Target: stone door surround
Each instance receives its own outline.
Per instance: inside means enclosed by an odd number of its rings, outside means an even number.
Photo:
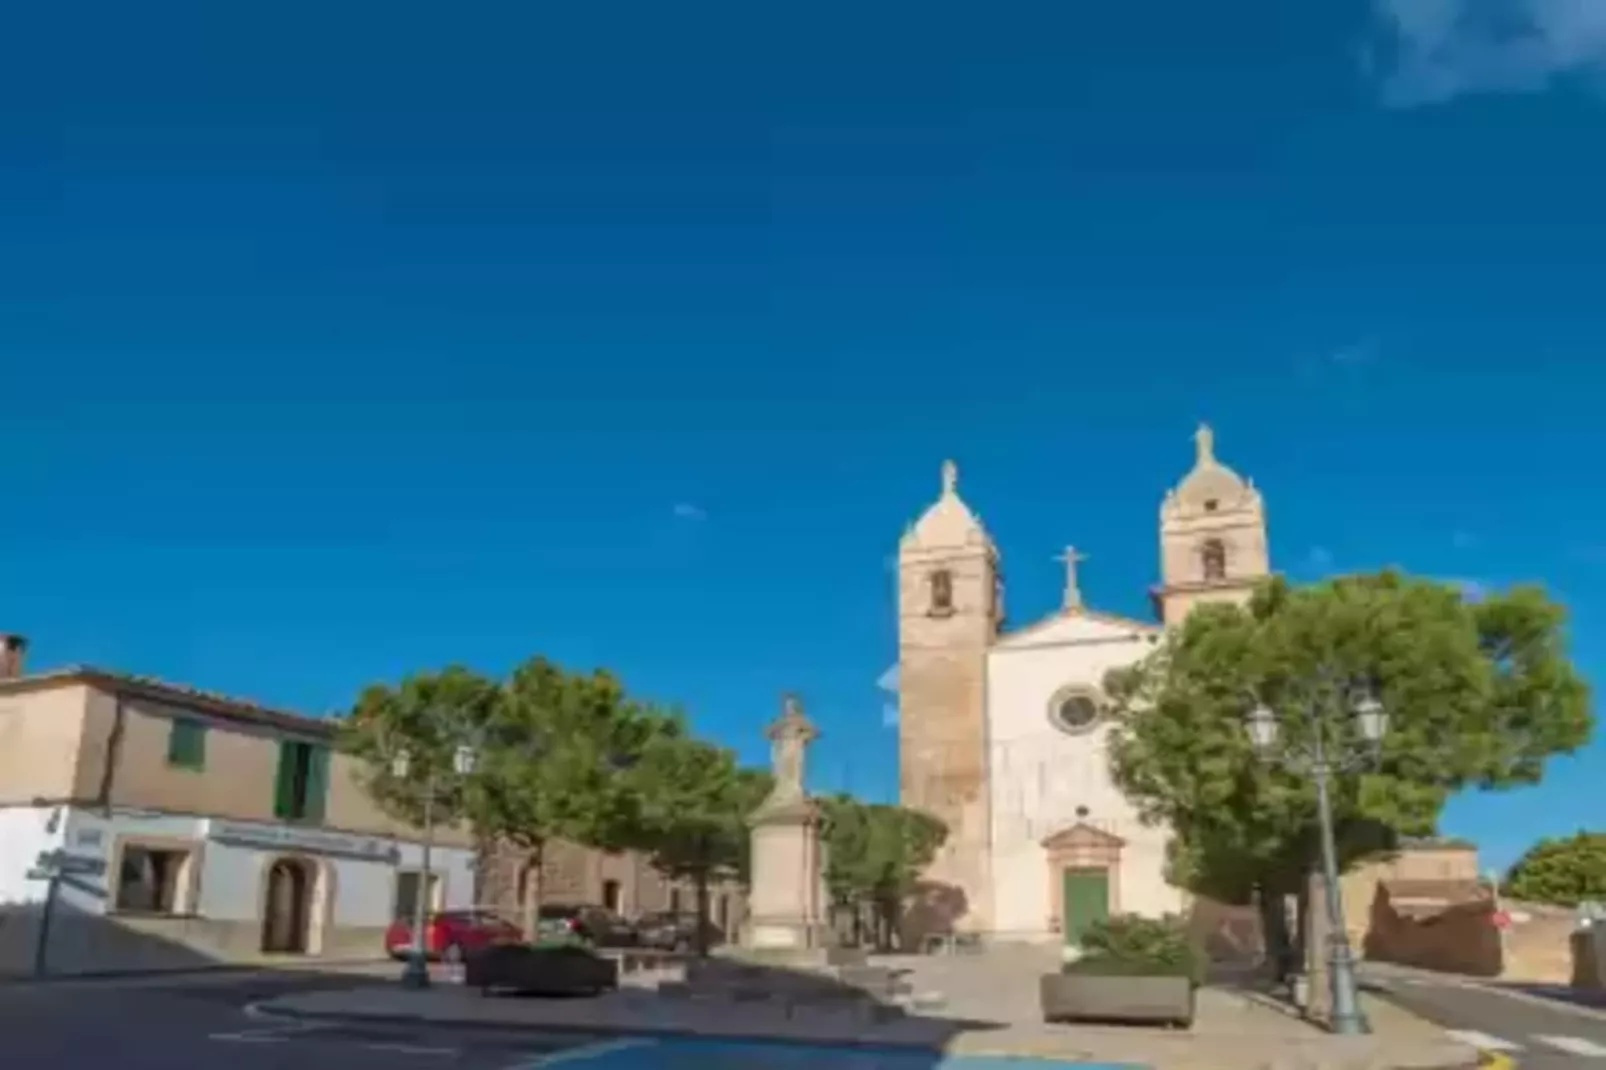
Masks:
[[[1063,872],[1068,869],[1106,871],[1109,898],[1109,913],[1114,916],[1120,909],[1120,863],[1125,841],[1116,835],[1097,829],[1082,820],[1042,841],[1047,857],[1046,873],[1050,911],[1050,929],[1054,932],[1063,932]]]

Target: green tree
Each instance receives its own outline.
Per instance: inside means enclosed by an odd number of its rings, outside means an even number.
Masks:
[[[423,824],[425,799],[433,792],[433,817],[440,822],[472,817],[469,781],[455,774],[454,756],[459,746],[476,744],[495,714],[501,691],[495,682],[459,665],[438,672],[409,675],[394,687],[376,684],[365,689],[341,725],[341,747],[360,760],[359,777],[366,791],[386,813],[416,827]],[[405,774],[398,777],[394,764],[397,754],[407,754]]]
[[[853,908],[856,928],[864,910],[868,910],[873,918],[877,945],[886,946],[896,928],[903,903],[946,839],[948,831],[943,821],[923,812],[887,804],[866,804],[844,794],[824,799],[827,858],[826,881],[834,901]]]
[[[635,845],[647,853],[655,867],[674,879],[689,879],[694,887],[697,919],[705,923],[709,918],[709,886],[716,879],[740,877],[746,868],[748,837],[747,817],[762,801],[770,787],[769,774],[740,767],[732,752],[686,735],[678,718],[665,718],[664,728],[647,744],[631,773],[636,809]],[[707,935],[701,922],[696,928],[695,949],[698,955],[707,955]]]
[[[673,730],[668,720],[628,698],[618,680],[605,670],[574,674],[539,656],[519,666],[507,682],[484,733],[480,763],[470,785],[473,811],[486,834],[502,838],[524,852],[534,878],[534,901],[539,905],[545,848],[555,838],[612,850],[633,845],[642,822],[640,796],[629,773],[658,735]]]
[[[1593,725],[1587,689],[1564,653],[1563,610],[1536,588],[1521,588],[1469,604],[1454,587],[1390,572],[1343,577],[1296,589],[1277,579],[1262,586],[1246,608],[1214,604],[1195,611],[1143,663],[1110,673],[1106,685],[1115,708],[1110,750],[1113,776],[1146,820],[1173,830],[1172,878],[1201,894],[1243,903],[1256,891],[1267,906],[1281,895],[1301,893],[1318,856],[1313,780],[1308,774],[1256,759],[1243,726],[1252,695],[1267,701],[1279,716],[1282,739],[1309,743],[1313,723],[1334,749],[1357,743],[1354,722],[1336,693],[1323,687],[1327,672],[1371,681],[1391,718],[1376,765],[1335,776],[1332,786],[1341,865],[1392,846],[1400,836],[1429,835],[1448,796],[1470,786],[1496,789],[1536,782],[1549,755],[1571,752],[1586,741]],[[1280,912],[1269,911],[1268,939],[1278,943]]]
[[[1531,847],[1512,867],[1506,876],[1502,891],[1511,898],[1572,907],[1582,902],[1606,900],[1606,833],[1580,831],[1571,837],[1542,839]]]

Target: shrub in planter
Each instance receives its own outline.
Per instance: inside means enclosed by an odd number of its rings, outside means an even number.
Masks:
[[[1202,982],[1205,963],[1189,936],[1185,922],[1177,916],[1150,918],[1133,915],[1119,915],[1094,924],[1082,938],[1083,958],[1065,964],[1064,972],[1112,976],[1183,976],[1196,985]]]
[[[1094,926],[1082,941],[1084,957],[1064,964],[1060,973],[1042,976],[1040,988],[1044,1020],[1051,1022],[1105,1020],[1188,1026],[1194,1015],[1194,989],[1201,980],[1203,960],[1196,952],[1178,918],[1153,919],[1123,915]]]

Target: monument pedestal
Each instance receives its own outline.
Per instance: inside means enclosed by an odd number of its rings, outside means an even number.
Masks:
[[[769,728],[776,783],[770,795],[750,817],[751,872],[748,919],[742,930],[741,947],[755,957],[793,961],[824,961],[823,951],[832,944],[826,891],[823,878],[824,860],[820,836],[823,816],[819,805],[803,789],[803,751],[817,733],[794,697],[786,697],[782,716]]]
[[[763,807],[753,815],[751,832],[752,876],[748,915],[743,944],[750,949],[802,951],[823,947],[826,942],[825,905],[821,900],[820,812],[812,800],[800,799],[788,804]]]

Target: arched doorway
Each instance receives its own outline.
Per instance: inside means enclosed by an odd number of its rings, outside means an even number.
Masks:
[[[279,858],[272,863],[267,873],[262,924],[262,952],[271,953],[304,954],[309,950],[309,936],[316,874],[314,866],[305,860],[293,858]]]

